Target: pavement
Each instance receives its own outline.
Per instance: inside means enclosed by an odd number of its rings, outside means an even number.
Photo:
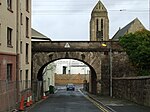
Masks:
[[[114,98],[107,96],[99,96],[90,94],[86,92],[83,92],[86,94],[91,98],[102,105],[103,106],[108,110],[111,112],[150,112],[150,107],[145,106],[136,104],[137,103],[132,102],[127,100]]]

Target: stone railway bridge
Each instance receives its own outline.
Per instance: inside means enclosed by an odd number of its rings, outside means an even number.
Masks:
[[[89,66],[90,70],[90,72],[89,91],[94,94],[101,93],[99,94],[109,95],[110,91],[110,75],[111,69],[113,71],[113,75],[116,75],[119,70],[121,71],[123,68],[127,68],[123,64],[127,57],[125,53],[120,46],[118,42],[114,41],[33,41],[32,44],[32,86],[36,97],[40,96],[40,92],[39,92],[42,85],[42,73],[44,68],[50,63],[60,59],[73,59],[78,60],[84,63]],[[116,68],[117,66],[117,72],[116,70],[115,66]],[[110,60],[112,57],[112,61]],[[121,75],[121,74],[122,73],[118,74]],[[103,45],[105,44],[106,46]]]

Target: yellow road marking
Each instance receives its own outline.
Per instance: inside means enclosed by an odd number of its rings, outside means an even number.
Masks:
[[[98,103],[89,97],[85,95],[79,90],[80,93],[87,99],[91,102],[98,108],[102,111],[105,112],[110,112],[107,110]]]

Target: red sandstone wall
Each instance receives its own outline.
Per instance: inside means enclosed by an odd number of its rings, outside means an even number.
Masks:
[[[12,81],[15,81],[16,79],[16,55],[10,54],[4,54],[0,53],[0,80],[6,80],[7,70],[7,64],[12,64]]]

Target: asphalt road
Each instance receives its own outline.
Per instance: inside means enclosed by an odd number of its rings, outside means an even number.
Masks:
[[[46,100],[41,102],[41,103],[36,104],[33,108],[28,111],[29,112],[104,112],[102,111],[101,111],[99,106],[95,106],[97,105],[93,103],[89,100],[82,95],[84,94],[81,94],[78,90],[77,88],[75,91],[65,91],[67,90],[63,88],[59,88],[61,89],[58,89],[57,93],[49,96]]]

